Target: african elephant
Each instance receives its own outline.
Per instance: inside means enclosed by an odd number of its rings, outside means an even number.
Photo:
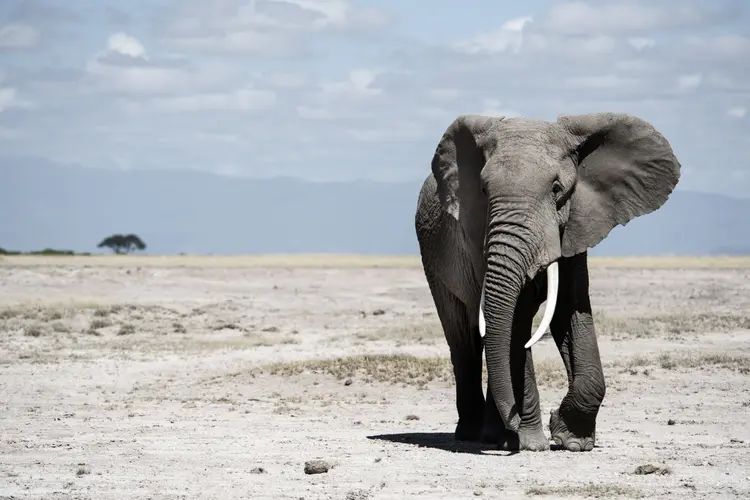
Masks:
[[[570,451],[589,451],[594,447],[596,417],[605,394],[605,383],[590,306],[587,250],[600,242],[615,226],[660,208],[666,201],[680,179],[680,165],[668,141],[647,121],[625,114],[601,113],[559,117],[554,123],[526,118],[461,115],[447,128],[437,146],[428,175],[419,194],[415,225],[424,271],[450,351],[456,385],[458,418],[455,439],[497,443],[502,450],[549,450],[549,439],[545,436],[530,347],[549,329],[564,363],[568,379],[568,390],[559,407],[550,414],[551,440]],[[482,388],[482,352],[485,348],[488,379],[486,402]],[[546,306],[539,328],[531,335],[533,317],[546,299]]]

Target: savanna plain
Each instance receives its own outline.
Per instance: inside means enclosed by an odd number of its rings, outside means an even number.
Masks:
[[[488,446],[454,442],[452,435],[457,418],[453,380],[447,346],[417,257],[305,256],[212,257],[104,256],[78,257],[15,256],[0,259],[0,499],[312,499],[607,498],[749,498],[750,489],[750,258],[714,258],[590,259],[591,297],[608,390],[597,422],[597,447],[587,454],[561,451],[506,453]],[[564,395],[567,382],[557,349],[548,333],[533,349],[545,423]]]

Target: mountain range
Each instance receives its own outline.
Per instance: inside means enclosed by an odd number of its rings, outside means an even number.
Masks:
[[[17,159],[0,161],[0,248],[25,251],[49,248],[97,252],[96,245],[111,233],[136,233],[148,244],[147,253],[166,254],[183,252],[204,254],[305,253],[412,254],[419,253],[413,223],[416,203],[422,179],[400,183],[382,183],[370,181],[316,183],[292,178],[251,179],[180,170],[111,170],[62,165],[35,159]],[[750,254],[750,200],[682,190],[678,188],[661,209],[616,228],[590,254],[604,256]]]

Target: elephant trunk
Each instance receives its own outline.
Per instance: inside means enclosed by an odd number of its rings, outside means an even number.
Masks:
[[[511,341],[515,310],[519,296],[525,284],[527,273],[536,263],[542,238],[528,226],[524,220],[519,220],[519,210],[505,211],[498,207],[492,207],[497,216],[490,218],[486,253],[487,265],[481,295],[479,313],[479,329],[484,338],[489,381],[496,406],[506,428],[517,433],[520,422],[520,416],[513,389],[511,370]],[[548,269],[548,289],[547,306],[541,323],[532,338],[526,344],[527,348],[539,339],[548,328],[553,316],[557,297],[558,280],[557,263],[553,262]]]

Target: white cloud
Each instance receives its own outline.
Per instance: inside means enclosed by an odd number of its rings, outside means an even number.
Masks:
[[[304,10],[319,14],[320,16],[312,22],[312,26],[317,29],[325,29],[331,27],[347,28],[352,27],[373,26],[375,27],[386,24],[390,21],[390,16],[381,11],[374,9],[361,9],[343,0],[272,0],[279,4],[288,3],[299,7]]]
[[[629,44],[633,46],[636,50],[641,51],[647,48],[654,47],[656,43],[654,39],[646,37],[629,37],[628,40]]]
[[[479,112],[479,114],[494,116],[517,117],[522,115],[517,111],[504,107],[503,103],[496,99],[488,98],[483,100],[482,104],[482,108]]]
[[[94,78],[97,83],[108,90],[131,94],[149,94],[170,92],[186,83],[186,75],[183,69],[178,67],[155,64],[150,62],[143,44],[136,38],[123,33],[116,33],[107,38],[106,48],[87,61],[86,68],[87,73]]]
[[[371,69],[363,68],[351,70],[346,80],[327,83],[323,83],[321,87],[324,94],[331,95],[355,97],[362,97],[378,95],[382,94],[382,89],[371,86],[378,76],[384,72],[380,69]]]
[[[144,98],[151,96],[173,97],[177,95],[188,95],[238,92],[242,89],[226,89],[227,82],[232,80],[243,69],[223,61],[211,61],[204,64],[200,69],[196,68],[183,58],[167,57],[154,57],[149,54],[144,44],[136,37],[122,33],[116,33],[107,38],[105,49],[96,53],[86,62],[85,73],[92,88],[85,91],[113,92],[118,94]]]
[[[479,34],[467,40],[460,41],[454,44],[454,48],[459,51],[469,54],[477,54],[484,53],[488,54],[506,52],[519,53],[523,42],[523,31],[526,24],[532,22],[531,16],[524,16],[507,21],[500,26],[500,28],[494,31]]]
[[[750,97],[750,41],[738,27],[746,18],[736,16],[730,24],[715,13],[737,0],[726,0],[713,4],[704,0],[609,0],[580,2],[555,0],[548,9],[502,20],[469,36],[453,36],[452,20],[424,12],[419,20],[363,8],[353,0],[175,0],[171,9],[158,11],[152,31],[133,23],[100,37],[101,51],[80,54],[81,45],[64,38],[51,52],[28,51],[22,64],[8,63],[6,78],[0,82],[0,131],[0,151],[34,154],[96,167],[110,161],[136,168],[171,166],[249,175],[297,175],[313,179],[374,178],[414,179],[424,175],[437,140],[456,115],[468,112],[554,120],[560,114],[602,111],[628,112],[651,121],[672,142],[686,169],[680,186],[704,189],[704,173],[746,168],[742,156],[750,130],[745,107]],[[64,61],[86,61],[75,68],[46,68],[53,55],[64,54]],[[372,152],[372,144],[389,153],[387,165]],[[746,179],[731,188],[750,192]],[[38,105],[33,114],[19,102]],[[429,44],[414,41],[430,33]]]
[[[454,101],[461,96],[461,92],[459,89],[451,88],[433,88],[427,90],[427,96],[432,99],[438,101]]]
[[[30,109],[35,107],[35,103],[20,97],[17,89],[12,87],[0,87],[0,113],[1,113],[12,108],[21,108]]]
[[[24,24],[5,24],[0,27],[0,49],[13,49],[28,48],[36,46],[39,42],[40,38],[40,34],[38,29],[32,26]]]
[[[308,74],[298,71],[288,71],[284,72],[279,72],[268,75],[265,79],[270,85],[281,88],[292,89],[305,87],[311,83],[311,78]]]
[[[206,111],[226,111],[230,112],[243,111],[255,111],[273,108],[276,103],[276,95],[273,91],[248,89],[243,89],[226,93],[215,93],[155,98],[151,104],[157,109],[167,111],[185,112]]]
[[[739,62],[750,59],[750,38],[738,35],[724,35],[712,37],[703,37],[695,35],[684,38],[684,53],[688,54],[695,59],[700,59],[708,61],[734,61]]]
[[[681,75],[677,77],[677,81],[679,89],[693,89],[698,87],[701,83],[703,79],[703,75],[700,73],[695,73],[693,74]]]
[[[375,86],[375,82],[379,75],[385,74],[385,70],[378,68],[357,68],[349,71],[346,79],[318,83],[314,89],[310,89],[307,93],[308,98],[306,103],[297,105],[295,111],[298,117],[308,120],[338,120],[367,119],[377,113],[371,107],[373,100],[385,98],[383,89]]]
[[[111,65],[96,58],[87,63],[86,69],[89,74],[97,78],[100,83],[108,90],[131,94],[144,94],[167,93],[185,84],[185,74],[182,70],[175,68],[152,66],[125,66]]]
[[[391,22],[390,16],[379,10],[361,8],[344,0],[262,0],[250,1],[228,0],[186,0],[176,3],[171,15],[163,17],[160,29],[164,40],[179,47],[201,50],[244,52],[268,56],[280,56],[303,53],[309,50],[304,41],[314,34],[350,32],[358,30],[366,31],[379,28]]]
[[[139,58],[148,59],[145,49],[141,42],[136,38],[121,32],[110,35],[107,41],[107,51],[114,52],[134,58]]]
[[[586,2],[578,1],[557,3],[552,6],[542,21],[543,26],[554,33],[569,35],[633,34],[640,33],[648,33],[658,29],[695,26],[701,23],[701,12],[687,2],[675,3],[666,6],[657,2],[643,3],[626,0],[617,2],[609,1],[595,2]]]
[[[363,128],[347,129],[344,134],[355,141],[364,142],[411,142],[428,137],[427,132],[423,124],[405,121],[400,121],[387,126],[381,127]]]
[[[747,112],[747,108],[743,106],[735,106],[728,109],[727,112],[728,115],[734,118],[741,119],[745,117]]]
[[[620,76],[615,74],[608,74],[606,75],[576,76],[566,80],[567,85],[572,88],[591,89],[620,89],[637,86],[641,81],[636,78]]]

